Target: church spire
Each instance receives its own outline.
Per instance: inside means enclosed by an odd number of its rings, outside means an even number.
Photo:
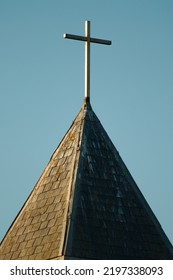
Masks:
[[[90,37],[90,25],[91,27],[90,21],[85,21],[85,36],[81,36],[69,34],[64,34],[64,38],[77,40],[86,42],[85,43],[85,99],[88,100],[90,99],[90,43],[95,43],[100,44],[111,45],[112,43],[111,41],[107,40],[99,39]]]
[[[40,260],[63,259],[118,260],[173,260],[173,248],[157,219],[132,177],[126,166],[98,118],[92,109],[90,103],[86,101],[67,132],[51,157],[41,176],[2,241],[0,248],[0,259],[9,260]],[[86,22],[87,29],[84,37],[66,34],[66,38],[105,44],[104,40],[90,38],[89,26]],[[88,91],[85,101],[89,100]]]

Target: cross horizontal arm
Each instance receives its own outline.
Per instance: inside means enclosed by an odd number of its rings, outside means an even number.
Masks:
[[[81,41],[85,41],[85,43],[88,39],[87,37],[83,36],[74,35],[70,34],[64,34],[64,38],[69,39],[77,40]],[[99,39],[95,38],[91,38],[88,40],[92,43],[96,43],[100,44],[111,45],[112,43],[111,41],[107,40]]]
[[[112,43],[111,41],[107,40],[94,38],[90,38],[90,42],[95,43],[109,45],[113,44]]]

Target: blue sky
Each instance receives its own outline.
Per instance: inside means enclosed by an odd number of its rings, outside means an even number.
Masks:
[[[111,40],[113,46],[105,46],[93,44],[91,48],[91,102],[94,110],[119,152],[132,175],[164,229],[173,244],[173,198],[173,128],[172,124],[173,112],[173,1],[165,0],[72,0],[29,0],[0,0],[0,100],[0,125],[1,129],[0,146],[0,169],[1,173],[0,196],[0,239],[2,238],[37,181],[53,152],[68,129],[81,107],[84,97],[84,43],[63,39],[63,33],[84,35],[84,20],[91,20],[91,36]]]

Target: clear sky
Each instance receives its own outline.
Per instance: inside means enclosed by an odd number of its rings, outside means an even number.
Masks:
[[[2,238],[36,183],[53,152],[68,129],[82,105],[84,97],[84,43],[63,39],[63,33],[84,35],[84,20],[91,20],[91,36],[111,40],[113,46],[106,46],[93,44],[91,50],[91,103],[94,110],[119,152],[132,175],[164,229],[171,242],[173,242],[173,103],[173,0],[36,0],[0,0],[0,152],[0,240]]]

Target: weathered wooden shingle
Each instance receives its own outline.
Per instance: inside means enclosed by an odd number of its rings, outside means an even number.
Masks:
[[[91,107],[90,102],[86,100],[72,125],[53,154],[48,164],[27,200],[2,241],[0,251],[0,259],[115,259],[173,259],[173,248],[152,211],[137,186],[111,141]]]

